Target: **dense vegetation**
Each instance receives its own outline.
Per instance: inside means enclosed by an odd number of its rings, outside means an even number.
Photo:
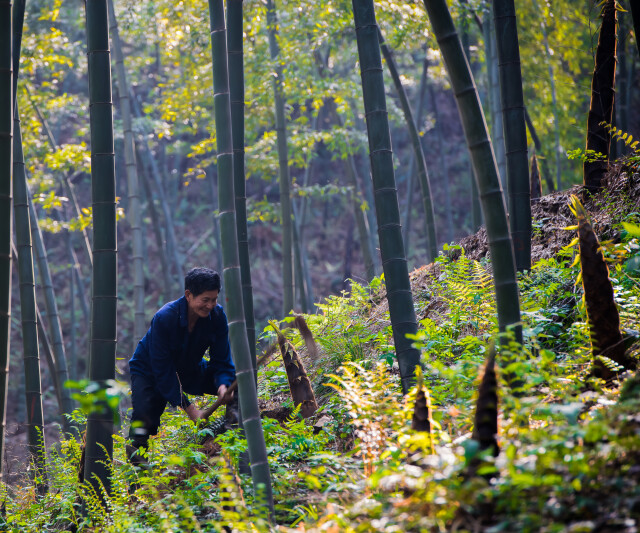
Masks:
[[[640,354],[640,185],[638,49],[631,11],[617,8],[617,33],[606,37],[614,46],[616,100],[611,122],[596,124],[613,139],[608,155],[584,149],[591,95],[589,90],[601,25],[598,5],[568,0],[515,2],[529,152],[538,155],[546,198],[532,202],[519,234],[532,233],[532,266],[512,275],[513,301],[522,321],[503,319],[498,276],[512,246],[506,222],[499,255],[490,221],[481,230],[477,190],[453,93],[462,93],[448,78],[452,66],[422,1],[374,3],[384,55],[383,71],[363,61],[362,48],[377,49],[377,31],[360,40],[358,24],[372,12],[353,13],[351,2],[234,1],[243,13],[244,124],[218,106],[227,97],[220,68],[224,36],[209,31],[224,29],[221,0],[206,5],[189,1],[118,2],[111,25],[114,53],[114,129],[94,120],[97,107],[111,118],[108,90],[94,64],[106,46],[106,12],[87,15],[89,59],[82,9],[59,0],[27,2],[16,98],[22,135],[14,134],[13,179],[17,252],[14,270],[8,391],[7,438],[4,474],[0,488],[2,531],[202,531],[291,529],[349,531],[635,531],[640,523],[638,379],[633,371]],[[238,241],[243,239],[250,260],[259,353],[258,398],[272,481],[276,520],[267,513],[269,496],[243,469],[250,429],[227,428],[222,417],[196,426],[178,409],[165,412],[160,434],[151,440],[147,466],[132,466],[126,459],[128,388],[125,363],[157,307],[181,295],[183,272],[200,263],[238,271],[224,281],[226,295],[239,294]],[[495,43],[492,4],[483,0],[459,0],[449,4],[460,38],[458,59],[468,58],[489,126],[493,196],[501,203],[508,186],[510,134],[500,115],[499,67],[506,43]],[[392,153],[384,146],[385,168],[368,161],[372,127],[362,69],[377,76],[377,107],[388,107]],[[291,395],[287,373],[277,353],[277,346],[299,352],[319,409],[309,419]],[[248,237],[234,231],[233,187],[228,179],[232,151],[237,174],[239,129],[244,131]],[[112,474],[104,489],[84,466],[103,452],[92,431],[104,432],[114,420],[113,463],[96,461],[98,471]],[[115,188],[96,186],[96,154],[110,158],[108,137],[115,132]],[[615,160],[594,197],[574,185],[582,181],[582,164],[605,168]],[[375,193],[397,195],[401,224],[382,224]],[[116,234],[108,233],[95,206],[117,221],[117,315],[99,299],[115,307],[116,279],[95,278],[115,264]],[[234,355],[254,344],[237,306],[233,318]],[[379,275],[394,260],[407,270],[400,248],[409,260],[411,291],[399,277]],[[619,314],[613,345],[605,343],[597,315]],[[396,305],[412,332],[413,347],[392,326]],[[38,374],[38,339],[49,364]],[[611,293],[609,307],[594,307],[593,298]],[[415,382],[412,378],[412,357],[421,359]],[[387,299],[387,291],[403,293],[406,301]],[[27,426],[29,457],[19,439]],[[118,379],[105,382],[113,373],[114,344]],[[376,224],[393,231],[375,237]],[[231,106],[243,107],[231,88]],[[254,387],[248,374],[240,392]],[[587,237],[594,257],[585,260]],[[89,447],[78,437],[86,427]],[[88,75],[94,80],[89,106]],[[518,210],[509,202],[511,222]],[[249,369],[248,350],[241,365]]]
[[[320,313],[306,317],[320,350],[317,360],[302,355],[321,407],[314,419],[301,419],[289,396],[287,378],[280,362],[275,359],[260,370],[259,391],[266,417],[262,420],[273,475],[277,522],[313,530],[396,531],[400,530],[507,531],[609,531],[632,530],[637,523],[640,492],[636,473],[639,443],[637,378],[621,374],[611,385],[589,377],[591,350],[575,248],[571,241],[552,257],[538,260],[530,272],[521,276],[525,345],[510,344],[499,356],[500,455],[478,454],[477,441],[470,439],[477,397],[477,385],[496,326],[489,261],[468,259],[461,247],[451,247],[432,264],[412,272],[415,306],[421,325],[416,341],[424,357],[424,381],[433,411],[431,434],[410,429],[416,390],[402,398],[381,279],[377,278],[368,286],[353,283],[350,295],[329,297],[320,306]],[[166,412],[163,429],[149,450],[150,470],[135,470],[125,459],[123,437],[115,442],[114,495],[107,509],[92,507],[85,524],[106,531],[194,530],[221,531],[226,524],[236,530],[268,530],[254,499],[249,476],[238,474],[234,466],[247,443],[236,429],[212,438],[219,430],[215,422],[199,429],[178,412]],[[8,525],[16,530],[64,530],[79,522],[80,488],[77,481],[80,447],[76,439],[64,440],[50,452],[50,491],[43,499],[16,487],[5,487]],[[605,193],[594,207],[602,231],[620,234],[620,242],[604,245],[624,329],[640,330],[640,238],[637,227],[612,221]],[[289,330],[290,340],[305,354],[304,343],[295,330]],[[638,214],[629,204],[623,218],[638,221]],[[510,385],[514,380],[523,382],[524,390],[513,395]],[[621,178],[640,188],[639,174]],[[263,336],[275,338],[270,326]]]

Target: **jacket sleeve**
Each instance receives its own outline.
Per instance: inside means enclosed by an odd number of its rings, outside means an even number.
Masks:
[[[235,366],[231,354],[231,350],[229,340],[229,331],[227,318],[222,308],[218,307],[215,317],[213,341],[210,346],[210,356],[209,365],[213,365],[213,373],[216,391],[219,386],[223,384],[229,386],[235,379]]]
[[[170,312],[157,313],[151,322],[149,345],[149,353],[151,366],[158,390],[169,403],[175,407],[179,406],[183,404],[182,394],[175,363],[171,355],[171,344],[172,338],[175,334],[177,317],[173,317]]]

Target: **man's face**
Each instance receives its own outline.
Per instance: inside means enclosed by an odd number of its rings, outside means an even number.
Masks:
[[[216,290],[206,291],[195,297],[188,289],[185,293],[189,309],[199,317],[206,318],[216,305],[219,291]]]

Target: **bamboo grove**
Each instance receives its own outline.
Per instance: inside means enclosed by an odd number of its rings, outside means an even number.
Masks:
[[[547,193],[579,183],[596,193],[613,158],[634,148],[619,131],[639,136],[638,3],[623,12],[612,0],[597,9],[576,1],[543,2],[460,0],[316,2],[285,0],[209,0],[208,7],[194,2],[87,0],[83,16],[61,0],[0,2],[0,334],[1,460],[4,452],[8,397],[19,398],[27,410],[12,417],[26,420],[33,477],[41,494],[47,491],[47,412],[43,407],[44,392],[50,383],[65,432],[85,436],[84,477],[95,498],[106,501],[111,493],[110,464],[119,414],[127,408],[116,392],[126,361],[145,331],[152,307],[180,296],[183,274],[195,264],[212,264],[223,274],[224,300],[253,482],[269,520],[275,515],[269,466],[256,388],[260,330],[272,316],[291,321],[298,311],[313,314],[322,297],[349,291],[350,279],[369,282],[382,273],[403,394],[418,382],[424,405],[417,417],[429,422],[416,337],[419,329],[410,282],[410,268],[434,261],[451,243],[484,225],[492,268],[499,334],[514,330],[516,342],[523,341],[518,273],[531,270],[531,215],[530,154]],[[85,429],[70,419],[73,386],[92,398]],[[492,347],[482,390],[495,402],[494,352]],[[583,229],[587,218],[576,199],[573,208]],[[12,292],[12,269],[17,272],[18,298]],[[49,374],[41,376],[40,358],[47,359]],[[22,354],[22,369],[12,360],[9,354]],[[22,328],[11,327],[16,307]],[[565,156],[583,157],[584,169]],[[587,79],[592,89],[572,91]],[[621,356],[615,361],[630,369],[632,364]],[[19,392],[14,374],[25,376]]]

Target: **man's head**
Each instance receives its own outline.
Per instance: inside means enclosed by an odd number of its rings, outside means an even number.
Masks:
[[[220,277],[218,273],[210,269],[202,267],[197,267],[190,270],[185,277],[185,296],[188,304],[189,314],[194,319],[207,317],[217,304],[217,300],[221,284]]]
[[[211,269],[203,267],[195,267],[188,271],[185,277],[185,291],[189,291],[193,296],[197,296],[206,291],[220,291],[221,285],[220,275],[215,271]]]

